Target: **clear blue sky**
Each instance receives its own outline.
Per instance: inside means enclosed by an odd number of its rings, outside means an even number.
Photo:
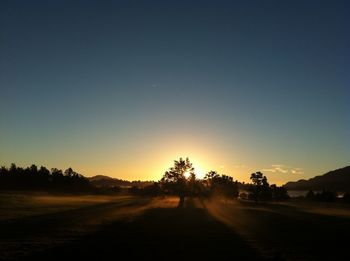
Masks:
[[[282,183],[286,181],[307,178],[350,164],[350,89],[349,85],[350,5],[348,1],[103,1],[11,1],[0,2],[0,164],[8,166],[12,161],[23,166],[33,163],[50,167],[65,168],[69,166],[86,175],[102,174],[128,179],[159,179],[166,168],[171,166],[174,158],[189,156],[202,172],[214,169],[242,180],[248,180],[251,171],[262,170],[272,182]]]

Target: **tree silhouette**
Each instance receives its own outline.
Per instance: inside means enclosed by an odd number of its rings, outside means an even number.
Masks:
[[[347,203],[350,203],[350,193],[348,192],[346,192],[343,196],[342,200]]]
[[[315,199],[315,194],[313,190],[309,190],[306,195],[306,199],[313,200]]]
[[[253,184],[253,186],[251,190],[252,191],[254,200],[257,202],[261,199],[269,199],[270,190],[269,185],[268,181],[267,183],[267,178],[259,170],[258,172],[252,173],[250,178]]]
[[[233,178],[229,176],[225,175],[220,175],[215,171],[210,171],[205,175],[204,180],[204,182],[206,186],[209,190],[209,194],[210,196],[217,195],[223,196],[227,198],[237,198],[238,196],[238,182],[233,180]]]
[[[211,188],[214,184],[214,181],[221,176],[215,171],[212,170],[210,171],[209,172],[205,174],[204,181],[207,186]]]
[[[39,168],[33,164],[29,167],[26,168],[18,167],[13,163],[10,168],[2,167],[0,169],[0,189],[11,190],[39,190],[50,191],[75,192],[92,192],[96,189],[90,184],[89,180],[80,174],[76,173],[72,168],[68,168],[63,174],[62,170],[54,168],[49,171],[46,167],[42,166]]]
[[[335,201],[337,199],[337,195],[336,193],[329,190],[323,190],[320,192],[315,193],[313,190],[309,190],[306,196],[306,199],[314,201],[331,202]]]
[[[320,193],[316,193],[316,200],[326,202],[332,202],[336,200],[337,198],[337,193],[336,193],[332,191],[323,189]]]
[[[186,195],[190,192],[190,184],[193,184],[196,178],[192,164],[189,160],[189,158],[185,159],[181,158],[174,161],[174,166],[169,169],[164,175],[160,181],[160,184],[164,191],[167,193],[175,194],[179,196],[179,207],[182,207],[184,203]],[[186,174],[189,174],[187,179]]]
[[[274,184],[270,186],[271,194],[272,199],[276,201],[286,200],[290,198],[287,192],[287,190],[286,188],[282,186],[278,187],[278,186]]]

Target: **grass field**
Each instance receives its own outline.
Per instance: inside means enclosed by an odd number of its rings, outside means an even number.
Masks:
[[[0,260],[7,260],[63,260],[69,258],[90,259],[94,258],[99,260],[117,258],[122,253],[131,258],[139,258],[159,260],[173,259],[214,260],[259,260],[263,259],[288,260],[318,260],[322,259],[335,260],[346,260],[350,258],[347,248],[347,240],[350,233],[350,207],[332,204],[294,202],[282,203],[263,203],[257,204],[246,201],[234,201],[187,199],[185,208],[177,208],[177,198],[152,199],[129,196],[63,196],[38,193],[1,193],[0,198]]]

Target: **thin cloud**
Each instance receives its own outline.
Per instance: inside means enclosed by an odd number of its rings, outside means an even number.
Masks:
[[[264,172],[273,172],[273,173],[277,172],[277,170],[273,168],[266,168],[261,170]]]
[[[282,164],[273,164],[268,168],[262,169],[262,171],[276,173],[280,173],[285,174],[289,173],[296,174],[302,174],[302,168],[293,168],[286,166]]]

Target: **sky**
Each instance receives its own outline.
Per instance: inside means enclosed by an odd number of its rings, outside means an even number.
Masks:
[[[5,0],[0,2],[0,165],[8,166],[13,162],[22,167],[34,164],[65,169],[69,167],[87,176],[100,174],[130,180],[159,180],[164,172],[180,157],[189,157],[200,177],[210,169],[247,182],[252,172],[262,171],[272,183],[282,184],[288,181],[309,178],[350,164],[350,90],[349,86],[350,6],[349,1],[219,1],[174,1],[81,1],[29,1]]]

